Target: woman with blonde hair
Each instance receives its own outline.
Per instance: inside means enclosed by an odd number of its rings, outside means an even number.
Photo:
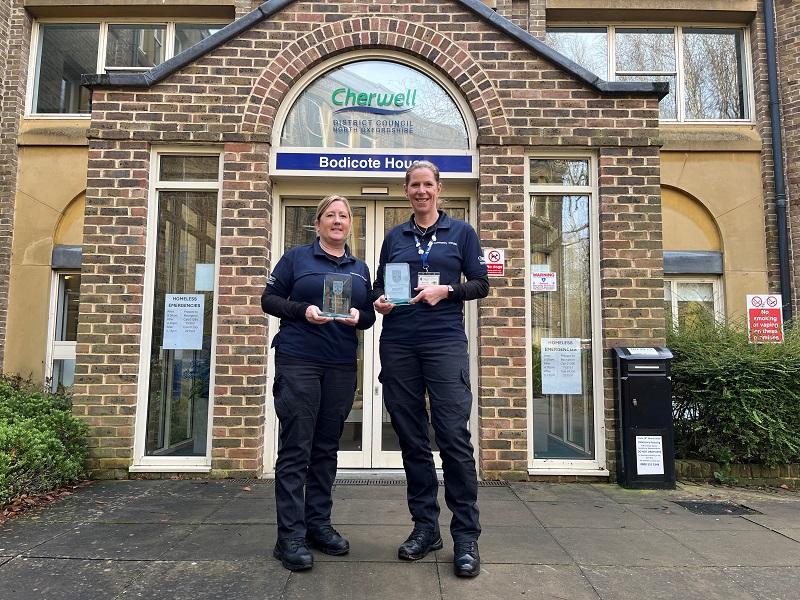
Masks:
[[[367,264],[352,255],[346,242],[350,233],[352,213],[348,200],[342,196],[332,195],[322,199],[317,208],[315,222],[318,237],[314,242],[288,250],[274,267],[261,298],[262,308],[266,313],[281,318],[280,329],[274,339],[276,372],[273,391],[276,414],[280,423],[279,447],[275,478],[278,538],[273,554],[288,569],[293,571],[309,569],[314,565],[309,546],[327,554],[340,555],[349,552],[349,542],[331,526],[332,487],[336,471],[339,440],[354,400],[357,378],[357,329],[366,329],[374,325],[375,315],[371,302],[371,280]],[[344,308],[349,317],[323,315],[323,292],[328,274],[338,274],[338,281],[349,281],[351,288],[351,304]]]

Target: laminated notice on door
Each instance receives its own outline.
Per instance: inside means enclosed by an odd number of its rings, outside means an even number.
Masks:
[[[541,338],[541,370],[542,394],[582,394],[581,343],[580,338]]]
[[[637,471],[637,475],[664,475],[664,470],[663,449],[661,436],[636,436],[636,449]]]

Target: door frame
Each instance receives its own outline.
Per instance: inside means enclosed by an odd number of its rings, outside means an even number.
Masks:
[[[331,179],[304,177],[279,177],[273,184],[271,257],[270,266],[282,256],[283,236],[283,224],[282,211],[287,202],[303,199],[319,199],[331,193]],[[278,425],[272,392],[275,372],[275,352],[271,345],[279,326],[279,319],[269,315],[267,338],[267,376],[265,392],[265,419],[263,437],[262,476],[273,477],[277,458]],[[361,178],[336,178],[337,192],[349,198],[354,206],[380,205],[385,202],[407,202],[403,189],[403,175],[386,177],[381,183],[383,187],[381,194],[368,194],[363,188],[376,188],[376,179],[365,180]],[[470,381],[473,392],[473,401],[470,416],[469,427],[472,436],[475,460],[479,458],[480,442],[478,436],[478,314],[476,302],[465,303],[465,321],[472,333],[468,336],[468,348],[470,359]],[[476,227],[478,189],[477,182],[446,180],[444,197],[467,201],[469,222]],[[369,411],[371,439],[364,438],[370,445],[370,451],[352,452],[362,457],[361,466],[341,466],[340,471],[348,471],[395,474],[402,472],[401,466],[372,466],[371,448],[374,438],[372,427],[376,420],[372,407],[367,411],[365,406],[363,428],[367,428],[366,418]],[[363,387],[365,398],[368,390],[374,394],[376,389],[379,357],[371,368],[365,369]],[[365,244],[366,260],[377,262],[377,243],[370,243],[369,236]],[[365,331],[364,340],[365,347],[370,344],[377,349],[378,340],[374,336],[374,327]],[[367,209],[367,226],[375,230],[375,219]],[[371,371],[370,382],[365,376]]]

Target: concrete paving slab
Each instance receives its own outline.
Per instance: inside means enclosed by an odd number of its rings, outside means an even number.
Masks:
[[[745,518],[750,521],[775,530],[794,529],[800,529],[800,502],[751,501],[744,504],[764,514],[747,515]]]
[[[0,588],[0,600],[110,600],[116,598],[147,566],[146,562],[126,561],[99,561],[29,558],[19,557],[0,567],[0,577],[2,581]]]
[[[800,529],[777,529],[776,532],[793,540],[800,542]]]
[[[600,501],[608,499],[602,492],[589,485],[583,485],[548,483],[535,482],[535,483],[513,482],[508,485],[521,500],[533,502],[551,502],[556,501],[567,502]]]
[[[380,499],[376,500],[361,498],[351,498],[334,501],[332,521],[338,525],[353,524],[398,525],[411,526],[411,520],[406,501],[397,499]]]
[[[201,523],[216,511],[232,501],[219,499],[212,500],[198,499],[191,497],[153,497],[147,496],[135,499],[128,503],[111,509],[96,517],[93,521],[101,523],[161,523],[184,524]]]
[[[9,520],[0,526],[0,554],[7,555],[17,555],[32,549],[73,529],[76,525],[69,523],[45,523],[34,521],[24,518]]]
[[[0,566],[1,566],[12,559],[14,557],[10,556],[0,556]]]
[[[642,529],[653,529],[652,525],[630,510],[617,504],[607,501],[603,503],[595,502],[571,503],[567,502],[527,502],[527,506],[545,527],[619,528]]]
[[[155,562],[125,591],[124,598],[142,600],[148,599],[157,600],[202,600],[279,598],[289,576],[289,572],[276,561],[272,562],[239,560],[235,561],[187,562]]]
[[[680,543],[665,533],[656,530],[618,529],[552,528],[548,530],[556,540],[579,565],[624,566],[696,566],[711,565],[709,561]]]
[[[441,598],[437,572],[435,563],[377,563],[317,562],[311,571],[294,573],[290,576],[282,596],[282,600],[307,600],[311,598],[318,600],[403,600],[419,599],[432,600]]]
[[[480,517],[481,525],[489,527],[497,525],[506,526],[520,525],[535,526],[541,525],[524,503],[520,502],[492,501],[479,502]],[[448,524],[449,522],[449,513],[448,511]]]
[[[670,535],[683,544],[702,556],[714,565],[721,566],[789,566],[800,565],[800,543],[763,528],[758,531],[671,531]]]
[[[479,503],[489,501],[519,501],[519,498],[512,488],[505,486],[500,487],[478,487],[478,499]]]
[[[218,560],[223,561],[250,560],[270,560],[277,535],[276,526],[272,524],[202,524],[169,550],[165,558],[176,561],[201,561]]]
[[[725,574],[759,600],[796,600],[800,594],[800,567],[794,566],[792,567],[767,567],[763,568],[755,567],[727,568],[723,570]]]
[[[398,485],[385,486],[371,485],[336,485],[333,490],[332,495],[335,502],[342,499],[361,499],[406,501],[406,487]]]
[[[238,491],[236,498],[275,498],[275,492],[274,481],[270,480],[255,480],[257,481],[244,483],[240,482],[236,484]],[[244,489],[247,487],[251,489],[248,490]]]
[[[338,531],[349,540],[351,549],[347,555],[337,557],[329,556],[313,550],[316,562],[377,562],[398,563],[397,548],[405,540],[413,528],[410,522],[406,525],[339,525],[335,524]],[[430,553],[421,562],[434,562],[436,558],[436,553]],[[443,531],[445,544],[448,544],[447,534]]]
[[[708,567],[694,568],[614,567],[585,567],[581,570],[603,600],[640,600],[644,598],[651,600],[754,600],[757,598],[746,591],[725,574],[722,569]]]
[[[156,560],[168,553],[171,548],[188,536],[194,527],[186,525],[152,524],[100,524],[90,523],[78,527],[34,548],[26,553],[29,556],[48,558],[67,558],[125,560]]]
[[[441,582],[442,596],[443,600],[507,600],[511,598],[523,598],[527,600],[545,599],[594,600],[598,598],[586,579],[575,566],[521,565],[482,565],[481,575],[474,579],[463,579],[455,576],[449,563],[438,563],[438,570]]]
[[[698,515],[679,505],[671,503],[656,507],[647,507],[628,505],[628,509],[655,527],[662,530],[688,530],[701,531],[725,529],[734,530],[758,530],[760,526],[740,516],[728,515],[723,516],[713,515]]]
[[[274,498],[263,498],[247,496],[239,496],[223,504],[205,518],[203,522],[210,523],[226,524],[233,523],[262,523],[273,524],[277,522],[275,502]]]
[[[546,565],[571,564],[575,561],[564,551],[547,530],[539,527],[519,526],[507,527],[491,526],[484,528],[479,540],[479,545],[482,564],[513,564]],[[437,561],[445,563],[451,563],[453,559],[453,546],[450,540],[446,538],[444,549],[437,553]]]
[[[655,505],[659,505],[674,500],[690,500],[697,499],[694,486],[687,490],[681,483],[673,490],[628,489],[614,484],[592,484],[590,485],[605,496],[621,504],[628,504],[648,506]]]

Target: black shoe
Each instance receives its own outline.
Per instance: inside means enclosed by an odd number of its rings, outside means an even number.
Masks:
[[[308,529],[306,537],[308,545],[326,554],[335,556],[347,554],[350,548],[348,541],[343,537],[330,525],[322,525],[321,527]]]
[[[311,569],[313,565],[313,557],[306,544],[305,538],[290,538],[278,540],[273,551],[273,556],[280,561],[285,568],[291,571],[298,571]]]
[[[478,545],[476,541],[468,542],[456,542],[454,545],[454,574],[460,577],[475,577],[479,575],[480,571],[480,557],[478,549]]]
[[[424,558],[430,551],[442,549],[443,545],[439,532],[415,527],[405,542],[398,548],[398,558],[402,560],[415,561]]]

